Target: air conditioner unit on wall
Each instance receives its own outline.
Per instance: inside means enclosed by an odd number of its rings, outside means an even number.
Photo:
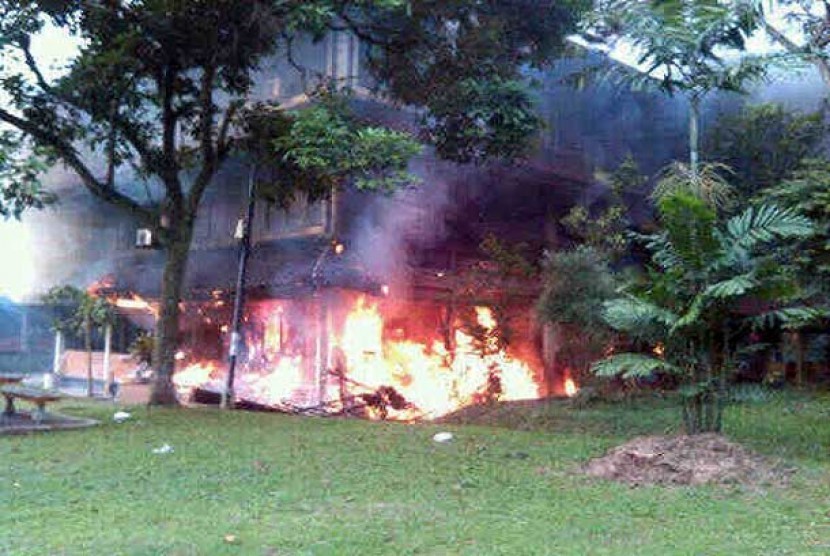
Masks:
[[[135,244],[136,248],[149,249],[155,247],[153,239],[153,234],[151,230],[146,228],[141,228],[136,231],[136,242]]]

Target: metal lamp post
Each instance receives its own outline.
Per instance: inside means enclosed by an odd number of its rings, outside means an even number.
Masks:
[[[250,167],[247,201],[247,209],[240,242],[237,277],[232,321],[228,371],[226,377],[225,387],[222,393],[221,406],[224,409],[232,408],[234,401],[234,383],[237,360],[242,341],[241,331],[242,317],[244,306],[244,293],[246,281],[247,262],[250,253],[252,226],[255,210],[255,183],[257,167],[255,162]]]

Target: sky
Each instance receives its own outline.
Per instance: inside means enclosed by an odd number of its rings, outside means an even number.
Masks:
[[[0,259],[3,263],[0,273],[0,297],[6,297],[16,301],[23,301],[32,291],[32,286],[35,282],[34,247],[24,213],[22,222],[12,219],[4,220],[0,217]],[[59,76],[61,67],[77,52],[77,41],[63,31],[50,26],[43,33],[33,38],[32,47],[36,59],[44,61],[42,66],[48,80]]]

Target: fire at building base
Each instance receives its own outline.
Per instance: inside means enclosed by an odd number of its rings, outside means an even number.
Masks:
[[[448,318],[447,309],[436,303],[399,302],[386,297],[375,298],[349,291],[326,291],[306,300],[267,300],[252,302],[245,317],[246,333],[241,368],[234,387],[238,402],[291,411],[359,415],[374,419],[409,420],[438,417],[469,405],[499,400],[537,399],[546,393],[537,361],[502,342],[500,327],[491,309],[484,307],[457,308],[455,317]],[[223,391],[226,366],[216,355],[207,357],[197,341],[183,350],[180,369],[173,378],[181,399],[186,402],[211,400],[209,394]],[[214,323],[223,322],[209,312],[224,310],[225,303],[213,302],[195,310],[202,320],[201,342],[223,343],[227,350],[229,335]]]

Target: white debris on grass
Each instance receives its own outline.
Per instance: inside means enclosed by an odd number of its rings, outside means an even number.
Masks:
[[[113,420],[117,423],[121,423],[131,418],[131,414],[129,412],[119,411],[113,414]]]
[[[174,451],[173,447],[168,444],[165,444],[161,446],[161,447],[153,449],[152,452],[154,454],[166,454],[174,452]]]
[[[439,432],[434,435],[433,438],[434,441],[440,443],[445,443],[451,441],[453,438],[453,434],[449,432]]]

